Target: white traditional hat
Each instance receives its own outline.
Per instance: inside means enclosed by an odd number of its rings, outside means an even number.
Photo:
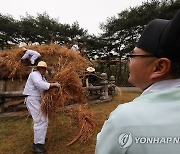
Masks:
[[[39,63],[38,61],[37,67],[43,67],[47,68],[47,66],[46,62],[42,61],[40,61]]]
[[[86,70],[89,72],[94,72],[95,70],[96,69],[92,67],[88,67]]]

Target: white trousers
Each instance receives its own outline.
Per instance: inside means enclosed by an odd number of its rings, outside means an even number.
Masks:
[[[47,132],[48,122],[48,118],[44,116],[40,110],[40,104],[41,98],[39,97],[32,96],[28,96],[26,100],[26,104],[27,108],[33,119],[34,125],[34,143],[37,144],[45,144],[46,132]]]
[[[30,59],[31,64],[35,64],[35,62],[38,57],[40,57],[40,55],[33,55]]]

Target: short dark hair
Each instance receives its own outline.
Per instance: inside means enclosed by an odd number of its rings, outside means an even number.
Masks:
[[[171,73],[174,78],[180,78],[180,62],[174,61],[171,60]]]

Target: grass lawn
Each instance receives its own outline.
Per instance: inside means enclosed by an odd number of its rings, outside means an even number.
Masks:
[[[49,124],[47,136],[48,139],[46,145],[46,149],[48,150],[47,154],[93,154],[95,149],[96,139],[96,135],[101,129],[104,122],[108,117],[111,111],[113,111],[118,105],[132,100],[140,94],[138,93],[128,93],[124,93],[120,96],[115,97],[113,101],[108,103],[97,104],[93,104],[89,106],[90,111],[93,113],[97,120],[97,126],[91,139],[85,143],[81,143],[79,140],[70,146],[66,146],[71,140],[79,131],[77,124],[70,120],[69,116],[65,115],[68,113],[63,113],[59,116],[57,121],[50,121]],[[33,130],[32,132],[33,127],[32,118],[0,118],[0,154],[27,154],[32,153],[31,149],[33,141]]]

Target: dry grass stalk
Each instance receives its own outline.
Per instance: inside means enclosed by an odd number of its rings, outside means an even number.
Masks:
[[[78,108],[74,108],[70,113],[71,117],[77,121],[80,128],[80,130],[77,135],[73,138],[71,142],[67,144],[67,146],[71,145],[78,140],[82,141],[80,142],[85,142],[89,140],[92,135],[95,128],[97,122],[96,121],[92,114],[85,109],[85,106],[80,105]]]

